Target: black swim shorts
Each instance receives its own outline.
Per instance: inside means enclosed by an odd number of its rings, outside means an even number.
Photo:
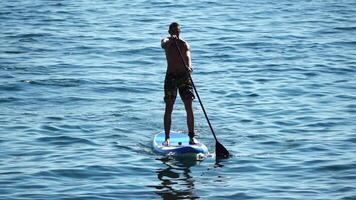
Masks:
[[[179,93],[182,100],[191,99],[191,100],[195,99],[193,88],[192,84],[189,78],[188,74],[178,75],[170,74],[166,74],[164,86],[164,91],[165,95],[164,98],[165,102],[168,100],[175,100],[177,95],[177,90],[179,90]]]

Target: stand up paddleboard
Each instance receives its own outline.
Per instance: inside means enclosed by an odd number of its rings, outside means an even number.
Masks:
[[[153,143],[153,148],[155,152],[166,155],[172,155],[179,156],[195,154],[208,154],[208,148],[203,144],[196,140],[197,144],[193,145],[189,144],[189,138],[188,134],[184,133],[172,132],[170,134],[170,144],[169,146],[165,146],[161,143],[163,143],[165,139],[165,134],[164,132],[160,132],[154,136]]]

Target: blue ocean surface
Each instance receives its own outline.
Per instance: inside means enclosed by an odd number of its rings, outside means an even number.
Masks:
[[[259,1],[223,0],[185,0],[179,1],[161,0],[79,1],[24,0],[4,1],[0,2],[0,199],[9,200],[36,199],[206,199],[212,200],[225,199],[326,199],[355,200],[356,194],[356,0],[303,0],[299,1],[273,0]],[[154,134],[163,130],[163,84],[166,67],[165,56],[159,41],[167,35],[168,25],[175,20],[182,25],[181,37],[189,42],[192,52],[193,78],[218,139],[234,156],[217,162],[213,156],[215,143],[198,101],[194,101],[195,128],[200,140],[207,145],[212,155],[200,161],[171,158],[153,153],[151,144]],[[177,98],[173,115],[172,130],[187,131],[185,112],[181,99]]]

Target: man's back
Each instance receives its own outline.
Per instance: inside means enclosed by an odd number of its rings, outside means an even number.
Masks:
[[[170,41],[168,42],[166,46],[164,46],[167,62],[167,74],[185,74],[187,70],[184,64],[181,59],[180,55],[177,49],[176,44],[178,44],[179,49],[180,49],[185,62],[186,64],[190,63],[189,61],[189,57],[187,56],[190,50],[189,45],[186,41],[179,39],[177,39],[169,38]]]

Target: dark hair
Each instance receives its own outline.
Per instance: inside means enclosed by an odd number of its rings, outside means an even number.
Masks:
[[[179,27],[177,26],[181,26],[176,22],[174,22],[170,24],[168,32],[171,34],[172,34],[173,29]]]

